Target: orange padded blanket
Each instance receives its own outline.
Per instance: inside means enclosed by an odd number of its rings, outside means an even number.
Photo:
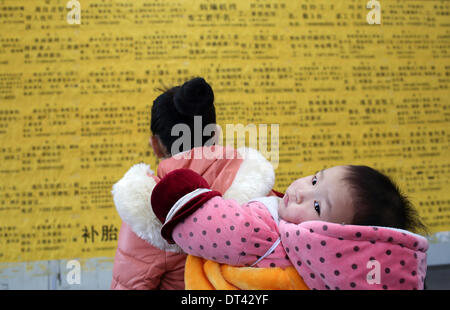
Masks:
[[[185,286],[186,290],[308,290],[308,288],[293,266],[283,269],[278,267],[272,268],[236,267],[221,264],[190,255],[187,258],[185,268]]]

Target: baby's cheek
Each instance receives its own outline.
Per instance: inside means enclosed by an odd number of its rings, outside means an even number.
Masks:
[[[286,221],[292,223],[297,224],[301,223],[305,221],[313,220],[316,219],[312,217],[307,211],[300,207],[296,208],[289,208],[284,210],[284,214],[280,214],[280,217]]]

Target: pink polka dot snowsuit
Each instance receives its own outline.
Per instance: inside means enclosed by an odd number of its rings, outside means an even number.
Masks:
[[[172,234],[173,239],[186,253],[222,263],[236,266],[281,267],[294,266],[310,289],[423,289],[424,279],[426,272],[426,252],[428,245],[426,238],[401,230],[382,227],[343,225],[318,221],[308,221],[297,225],[278,219],[273,210],[275,197],[266,200],[249,202],[241,205],[233,200],[228,200],[221,197],[214,197],[176,226]],[[269,211],[268,204],[272,204],[272,212]],[[268,255],[258,262],[266,254]]]

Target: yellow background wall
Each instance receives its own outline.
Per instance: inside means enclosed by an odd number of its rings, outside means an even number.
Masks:
[[[81,0],[81,24],[68,24],[66,17],[69,11],[65,1],[49,0],[44,1],[0,0],[0,262],[9,262],[114,256],[121,221],[115,210],[110,192],[112,186],[133,164],[143,161],[155,168],[157,163],[148,145],[150,108],[159,91],[154,88],[177,85],[194,76],[202,76],[211,84],[215,92],[219,124],[279,124],[279,162],[276,172],[276,190],[283,191],[296,178],[326,167],[342,164],[362,164],[371,166],[393,177],[410,197],[433,233],[450,230],[449,157],[450,125],[450,1],[403,1],[381,0],[381,25],[368,25],[366,0],[328,1],[324,0],[274,1],[255,0],[209,1],[204,0],[170,1]]]

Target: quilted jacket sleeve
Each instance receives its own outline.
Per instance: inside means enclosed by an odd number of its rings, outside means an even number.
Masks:
[[[174,240],[186,253],[222,263],[238,266],[248,266],[252,264],[270,248],[279,235],[277,225],[264,205],[259,202],[251,202],[241,205],[233,200],[215,196],[174,228],[173,235]]]

